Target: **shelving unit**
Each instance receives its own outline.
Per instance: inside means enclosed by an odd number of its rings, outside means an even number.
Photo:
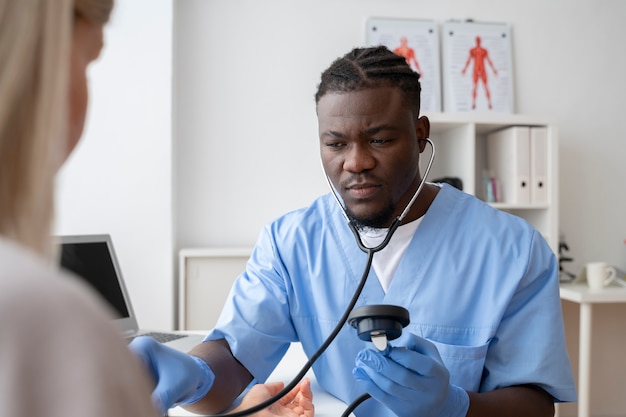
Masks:
[[[557,128],[553,120],[543,117],[519,115],[458,113],[434,113],[426,115],[430,119],[431,131],[430,136],[436,147],[436,157],[429,178],[456,177],[462,179],[464,191],[486,201],[486,191],[482,188],[484,172],[488,169],[486,138],[488,134],[511,126],[545,126],[548,132],[548,175],[547,179],[548,193],[548,202],[544,204],[516,204],[490,203],[496,208],[524,218],[542,234],[555,253],[558,253],[558,143]]]

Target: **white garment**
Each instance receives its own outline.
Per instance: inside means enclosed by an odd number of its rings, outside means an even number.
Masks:
[[[373,257],[372,266],[385,293],[388,289],[397,268],[408,246],[420,223],[422,218],[416,220],[398,227],[394,233],[387,246],[380,251],[375,253]],[[368,228],[359,232],[365,246],[372,248],[381,244],[386,237],[389,230],[388,228]]]
[[[110,320],[104,304],[82,283],[55,270],[33,254],[0,236],[0,415],[15,417],[63,417],[158,416],[150,401],[151,388],[147,374],[129,350]]]

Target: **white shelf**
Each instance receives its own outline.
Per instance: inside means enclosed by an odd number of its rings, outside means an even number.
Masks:
[[[577,303],[626,303],[626,288],[615,286],[609,286],[600,290],[592,290],[585,284],[560,284],[560,295],[561,299]]]
[[[487,134],[512,126],[546,126],[548,133],[548,176],[547,181],[549,185],[548,202],[541,204],[523,204],[489,203],[494,207],[526,219],[531,224],[543,235],[554,252],[558,254],[558,142],[557,129],[553,119],[548,117],[513,114],[445,113],[426,114],[430,121],[432,138],[436,148],[436,157],[429,179],[448,177],[459,177],[463,183],[463,191],[485,200],[485,193],[482,188],[484,171],[488,169],[487,152]]]
[[[554,124],[554,119],[548,117],[542,116],[515,114],[491,113],[450,113],[428,113],[427,116],[431,122],[441,125],[449,124],[451,125],[469,123],[474,123],[482,126],[487,130],[508,125],[523,125],[534,126]]]

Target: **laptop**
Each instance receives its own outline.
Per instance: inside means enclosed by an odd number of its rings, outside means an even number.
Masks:
[[[58,236],[58,241],[60,245],[60,262],[62,268],[71,272],[83,279],[101,295],[113,309],[117,317],[113,320],[129,343],[135,337],[141,335],[151,336],[156,340],[178,350],[186,352],[196,345],[202,342],[204,335],[173,331],[161,331],[141,329],[135,316],[131,301],[125,285],[120,266],[116,257],[111,237],[107,234],[89,235]]]

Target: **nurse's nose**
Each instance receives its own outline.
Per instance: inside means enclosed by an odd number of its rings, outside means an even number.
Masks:
[[[376,164],[375,158],[371,154],[367,145],[353,144],[345,155],[345,159],[343,164],[343,168],[345,171],[357,173],[373,169]]]

